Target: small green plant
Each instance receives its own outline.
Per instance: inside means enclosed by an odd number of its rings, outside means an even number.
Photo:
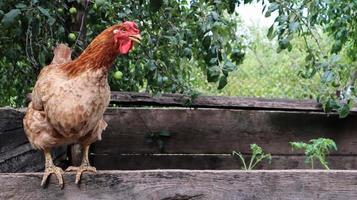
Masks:
[[[326,161],[326,157],[330,152],[332,150],[337,150],[337,147],[335,143],[332,139],[324,138],[320,138],[316,139],[313,139],[308,142],[310,143],[298,142],[290,142],[291,145],[293,149],[301,149],[305,151],[306,158],[305,162],[307,163],[311,163],[311,168],[314,169],[314,160],[317,159],[321,164],[321,165],[327,169],[329,169],[327,159]]]
[[[252,152],[252,155],[248,166],[241,152],[239,152],[233,151],[232,154],[233,157],[238,157],[241,161],[243,164],[242,170],[250,170],[254,169],[255,166],[263,160],[266,159],[269,161],[269,165],[271,163],[272,155],[268,153],[269,154],[264,153],[262,148],[256,144],[252,144],[251,143],[250,148]]]

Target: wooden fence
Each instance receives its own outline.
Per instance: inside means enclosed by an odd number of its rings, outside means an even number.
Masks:
[[[273,155],[272,163],[263,162],[257,169],[306,169],[310,167],[304,162],[305,158],[302,151],[292,151],[289,142],[294,141],[307,141],[314,138],[323,137],[334,139],[338,146],[338,151],[332,153],[329,157],[329,161],[331,169],[357,169],[357,147],[357,123],[356,107],[346,119],[340,119],[334,112],[328,115],[323,113],[319,105],[312,101],[246,99],[231,97],[199,97],[190,102],[188,96],[178,95],[171,95],[153,96],[143,93],[124,93],[112,92],[111,102],[122,107],[108,108],[105,114],[105,119],[109,125],[103,134],[103,140],[95,143],[91,146],[90,161],[99,169],[107,170],[178,169],[240,169],[241,163],[230,155],[233,150],[243,152],[248,158],[250,154],[249,145],[255,143],[261,146],[267,152]],[[43,167],[43,159],[41,153],[32,149],[25,136],[22,127],[23,110],[4,108],[0,110],[0,172],[23,172],[40,171]],[[65,161],[67,156],[75,159],[78,155],[70,155],[64,147],[56,150],[57,161],[65,165],[69,163]],[[158,136],[163,130],[166,136]]]
[[[109,107],[105,114],[105,119],[109,125],[103,134],[103,140],[93,144],[90,150],[90,162],[99,170],[97,174],[84,174],[80,186],[74,185],[74,173],[64,173],[65,186],[63,190],[58,187],[56,179],[52,177],[48,188],[42,189],[39,185],[43,174],[34,172],[43,170],[44,163],[42,153],[32,149],[26,138],[22,127],[23,109],[0,108],[0,199],[146,199],[175,200],[228,199],[357,199],[357,170],[350,170],[357,168],[357,122],[356,107],[346,119],[339,119],[336,113],[324,114],[319,105],[312,101],[245,99],[230,97],[199,97],[192,101],[189,97],[178,95],[151,96],[147,94],[112,92],[112,104],[120,107]],[[290,150],[289,141],[306,141],[320,137],[335,139],[339,150],[331,153],[328,160],[331,168],[344,170],[300,170],[309,168],[305,161],[303,152]],[[273,157],[272,163],[263,162],[257,169],[274,169],[270,170],[240,171],[241,163],[230,155],[233,150],[242,152],[246,157],[250,156],[249,144],[257,143],[267,152],[272,153]],[[67,159],[78,160],[79,155],[74,147],[70,152],[63,146],[54,151],[57,165],[64,167],[69,164]],[[8,173],[10,172],[28,172],[26,173]]]
[[[346,119],[340,119],[336,113],[325,114],[317,103],[312,101],[246,99],[231,97],[198,97],[187,107],[188,97],[180,95],[166,95],[154,97],[147,94],[112,92],[112,102],[126,107],[108,109],[105,115],[105,119],[109,125],[103,136],[103,140],[94,144],[91,150],[91,160],[98,168],[110,170],[115,169],[240,169],[240,162],[229,155],[233,150],[241,152],[249,156],[250,152],[249,146],[253,143],[260,145],[266,151],[273,155],[272,164],[264,163],[259,168],[266,169],[305,169],[310,167],[306,165],[303,151],[292,151],[289,141],[307,141],[314,138],[323,137],[334,139],[338,146],[338,151],[332,153],[329,159],[331,169],[357,169],[357,161],[355,157],[357,153],[357,123],[356,107]],[[161,131],[171,132],[171,137],[151,137],[151,143],[147,143],[149,134],[154,135]],[[144,107],[129,107],[139,105]],[[158,147],[163,144],[163,148]]]
[[[209,170],[205,171],[195,170],[156,170],[142,171],[101,171],[96,174],[84,174],[80,186],[74,184],[75,175],[72,173],[64,175],[65,186],[62,191],[58,186],[56,181],[53,177],[47,189],[42,189],[39,185],[42,177],[42,173],[0,174],[0,199],[70,199],[81,200],[99,199],[140,200],[239,200],[244,199],[248,200],[255,199],[267,200],[286,199],[301,199],[308,200],[329,199],[348,200],[357,199],[357,171],[352,171],[346,170],[342,171],[296,170],[261,170],[246,172],[248,171],[228,170]]]

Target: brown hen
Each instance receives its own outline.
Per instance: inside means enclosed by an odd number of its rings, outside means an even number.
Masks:
[[[55,174],[59,182],[61,189],[63,186],[62,169],[54,165],[51,156],[51,148],[57,146],[78,143],[83,146],[83,157],[80,167],[70,167],[65,171],[77,171],[76,178],[76,183],[78,184],[83,171],[89,171],[96,172],[95,168],[90,166],[88,158],[88,152],[90,144],[101,139],[102,131],[106,128],[107,124],[103,119],[103,114],[109,103],[110,95],[110,90],[107,79],[108,72],[118,54],[126,54],[132,49],[134,41],[138,42],[140,38],[138,27],[134,22],[127,22],[109,27],[97,36],[77,59],[71,61],[71,50],[63,46],[59,46],[55,51],[55,56],[51,64],[43,68],[40,74],[32,92],[32,102],[29,103],[23,122],[25,131],[28,138],[33,147],[44,151],[45,157],[45,170],[41,185],[44,186],[50,174]]]

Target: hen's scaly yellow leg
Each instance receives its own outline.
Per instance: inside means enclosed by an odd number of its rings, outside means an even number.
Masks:
[[[51,174],[55,174],[58,180],[60,188],[62,189],[63,187],[63,179],[62,175],[63,171],[60,167],[56,167],[53,163],[52,157],[50,151],[51,150],[46,149],[44,150],[45,160],[45,170],[41,184],[42,187],[44,187],[46,183],[48,178]]]
[[[96,168],[91,166],[90,165],[88,157],[89,149],[89,145],[85,145],[84,147],[83,145],[83,155],[81,163],[82,164],[78,167],[71,166],[69,167],[65,170],[66,172],[71,171],[76,171],[76,178],[75,183],[78,184],[79,184],[81,178],[81,174],[85,171],[96,172]]]

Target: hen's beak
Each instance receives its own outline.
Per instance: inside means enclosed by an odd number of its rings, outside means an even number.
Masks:
[[[131,40],[136,42],[139,43],[140,43],[140,41],[142,38],[140,34],[135,34],[137,35],[133,35],[129,36],[129,40],[130,38]]]

